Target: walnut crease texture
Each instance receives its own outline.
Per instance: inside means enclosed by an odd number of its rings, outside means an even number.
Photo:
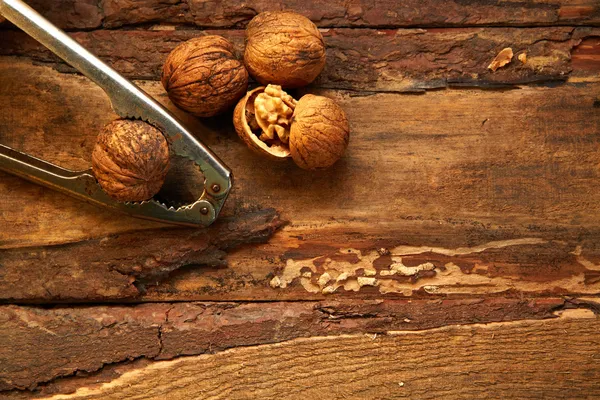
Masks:
[[[246,92],[248,84],[248,74],[242,63],[235,57],[232,43],[223,37],[215,35],[209,35],[191,39],[177,46],[170,54],[164,64],[161,79],[162,83],[172,102],[182,109],[200,117],[210,117],[221,113],[232,107]]]
[[[220,218],[207,229],[179,228],[149,229],[142,231],[125,232],[95,239],[43,248],[20,248],[0,251],[3,278],[0,282],[0,299],[15,301],[44,302],[63,301],[80,302],[140,299],[152,287],[159,284],[174,271],[183,267],[198,268],[204,273],[227,265],[227,254],[240,245],[266,242],[284,223],[272,208],[259,211],[242,213],[233,217]],[[36,268],[28,267],[36,264]]]
[[[107,125],[98,136],[92,155],[92,170],[102,189],[110,196],[120,201],[127,202],[133,202],[149,200],[159,191],[163,184],[170,165],[168,144],[162,133],[157,129],[143,121],[117,120]]]
[[[345,112],[333,100],[326,97],[308,94],[302,97],[299,101],[294,112],[290,135],[290,149],[292,158],[298,166],[304,169],[315,169],[328,168],[341,158],[347,148],[349,140],[349,124]]]
[[[280,11],[260,13],[249,22],[246,32],[246,46],[244,54],[244,62],[250,73],[257,81],[264,85],[271,84],[281,85],[285,88],[301,87],[310,83],[318,76],[325,66],[326,56],[324,40],[317,27],[307,18],[294,12]]]

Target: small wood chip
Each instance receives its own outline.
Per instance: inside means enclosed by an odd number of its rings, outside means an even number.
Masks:
[[[501,51],[498,54],[488,67],[489,70],[495,71],[499,68],[500,68],[511,62],[511,61],[513,57],[513,52],[511,48],[506,48]]]
[[[527,56],[526,52],[524,52],[518,55],[518,60],[522,62],[521,63],[525,64],[527,61]]]

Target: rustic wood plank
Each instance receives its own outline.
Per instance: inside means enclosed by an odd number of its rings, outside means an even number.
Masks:
[[[497,0],[489,0],[476,2],[428,0],[411,0],[405,1],[383,0],[376,3],[354,1],[301,2],[294,0],[269,1],[265,0],[234,1],[200,0],[104,0],[29,0],[30,4],[53,22],[66,29],[115,28],[129,25],[162,23],[179,24],[189,24],[201,27],[220,28],[242,27],[259,12],[277,10],[295,10],[307,16],[320,27],[374,27],[455,26],[490,25],[499,26],[572,25],[596,25],[600,23],[600,6],[596,0],[547,0],[523,2],[505,2]]]
[[[238,141],[230,126],[231,114],[201,122],[175,110],[234,170],[236,187],[218,223],[206,230],[176,228],[120,216],[76,201],[5,174],[0,176],[0,301],[26,303],[84,302],[88,305],[0,306],[0,398],[307,398],[328,396],[351,398],[503,398],[512,396],[588,398],[600,396],[598,357],[598,323],[600,283],[600,207],[597,202],[600,155],[600,41],[600,4],[596,0],[482,1],[334,1],[322,3],[191,0],[30,0],[33,5],[97,54],[131,78],[156,81],[165,55],[181,41],[205,33],[224,34],[242,50],[244,24],[261,10],[292,8],[299,10],[319,24],[328,42],[328,68],[309,90],[337,99],[349,113],[353,132],[349,154],[330,171],[309,174],[288,164],[274,165],[252,154]],[[0,26],[0,77],[0,141],[71,168],[85,168],[99,127],[115,117],[101,91],[6,22]],[[200,190],[196,173],[178,163],[162,196],[190,198]],[[516,61],[492,74],[486,65],[504,46],[529,56],[526,64]],[[462,90],[429,91],[421,96],[400,93],[465,86],[513,89],[500,91]],[[158,82],[144,81],[142,87],[173,110]],[[100,306],[95,302],[159,303]],[[217,302],[166,303],[175,300],[212,300]]]
[[[588,75],[587,72],[600,68],[600,37],[590,37],[583,40],[573,51],[572,54],[572,66],[576,75]]]
[[[226,219],[207,235],[226,235],[214,257],[190,259],[175,263],[160,250],[161,227],[88,206],[14,177],[2,175],[0,186],[11,196],[1,196],[0,213],[2,220],[0,267],[5,277],[2,293],[3,299],[43,301],[129,298],[142,295],[148,300],[185,300],[321,299],[325,297],[387,297],[455,295],[512,292],[539,294],[598,294],[600,204],[592,200],[598,196],[599,114],[597,106],[598,82],[554,87],[531,87],[508,91],[450,90],[418,95],[381,94],[355,97],[339,92],[321,92],[338,100],[348,112],[354,134],[346,157],[331,170],[318,173],[303,172],[289,164],[275,165],[249,152],[231,130],[228,116],[201,122],[188,117],[188,121],[234,171],[236,184],[223,215]],[[0,104],[0,141],[67,167],[86,166],[96,132],[113,117],[103,93],[80,76],[60,74],[50,69],[6,58],[0,73]],[[241,221],[240,237],[249,238],[256,232],[271,232],[279,224],[252,210],[276,208],[288,224],[265,245],[230,250],[228,225]],[[118,253],[99,250],[102,244],[146,241],[156,244],[138,250],[131,259],[115,268]],[[91,276],[107,267],[119,284],[107,283],[100,295]],[[173,269],[215,258],[226,261],[228,268]],[[175,254],[197,240],[193,234],[176,230]],[[164,94],[158,83],[146,82],[142,87],[165,102]],[[169,271],[169,275],[155,286],[153,271]],[[144,259],[158,259],[146,272]],[[198,179],[182,173],[180,179],[198,183]],[[118,233],[120,238],[102,240]]]
[[[1,262],[0,299],[39,301],[40,299],[66,301],[72,300],[89,301],[135,298],[145,292],[145,285],[156,283],[178,268],[191,265],[204,265],[217,268],[226,265],[226,251],[240,245],[265,242],[282,223],[273,209],[242,214],[230,219],[224,218],[207,229],[178,229],[169,228],[152,230],[142,234],[135,232],[58,247],[42,248],[30,248],[26,250],[2,251]]]
[[[584,52],[571,53],[586,38],[600,35],[600,28],[582,28],[562,27],[521,29],[498,28],[373,30],[329,29],[323,32],[328,47],[326,68],[313,85],[323,88],[398,92],[441,88],[449,86],[500,86],[552,81],[564,81],[572,72],[574,67],[582,67],[575,71],[579,77],[596,78],[600,72],[598,64],[577,62],[589,58],[591,54],[600,58],[600,48],[586,46]],[[164,59],[177,44],[203,33],[195,30],[125,31],[100,30],[73,34],[74,38],[129,78],[158,80]],[[73,72],[71,68],[61,62],[51,53],[22,32],[4,32],[0,45],[0,55],[15,55],[29,57],[39,62],[49,63],[62,71]],[[487,67],[501,49],[511,46],[515,54],[513,62],[495,72],[490,71]],[[243,48],[243,31],[206,31],[205,33],[224,35],[234,42],[239,53]],[[523,52],[527,52],[527,63],[523,64],[515,57]]]
[[[99,28],[102,24],[104,18],[104,14],[100,0],[53,0],[49,1],[43,0],[28,0],[26,3],[32,7],[41,14],[62,29],[90,29]],[[8,23],[3,27],[10,27]]]
[[[592,307],[596,303],[583,301],[577,304],[557,298],[539,299],[492,299],[474,298],[469,300],[422,301],[370,301],[267,303],[168,303],[142,304],[130,307],[116,306],[67,307],[45,308],[14,306],[0,306],[0,334],[4,339],[0,351],[0,394],[13,389],[28,390],[30,394],[43,395],[58,391],[77,380],[73,376],[94,373],[91,378],[104,379],[99,376],[114,364],[126,364],[128,360],[142,358],[155,360],[170,359],[184,355],[194,355],[217,352],[228,348],[280,342],[301,337],[365,333],[376,334],[394,330],[414,331],[458,324],[511,321],[521,319],[541,319],[554,318],[557,311],[574,307]]]
[[[585,399],[600,396],[600,368],[598,354],[600,322],[590,311],[574,310],[554,320],[511,322],[448,327],[414,332],[398,331],[382,335],[347,335],[335,337],[314,337],[275,344],[240,348],[218,353],[157,362],[127,372],[108,383],[84,386],[72,394],[56,395],[46,399],[160,399],[167,396],[171,399],[243,399],[250,398],[273,399],[293,399],[320,398],[325,393],[332,398],[364,399],[421,398],[474,398],[481,399],[514,397],[517,392],[521,398],[556,398]]]

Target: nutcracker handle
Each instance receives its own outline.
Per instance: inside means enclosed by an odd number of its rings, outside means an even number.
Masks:
[[[83,74],[105,90],[110,97],[124,87],[133,86],[129,81],[92,54],[70,37],[43,17],[27,4],[21,0],[0,0],[0,13],[7,19]]]
[[[201,142],[194,137],[173,115],[146,93],[95,56],[21,0],[0,0],[0,13],[14,24],[94,82],[106,92],[116,113],[123,118],[141,119],[158,127],[167,138],[173,151],[196,162],[206,178],[207,194],[214,198],[223,199],[228,195],[231,184],[231,172],[217,156]],[[219,191],[211,190],[218,187]]]

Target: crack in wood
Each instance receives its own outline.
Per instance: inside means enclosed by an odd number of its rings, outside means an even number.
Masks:
[[[0,296],[7,300],[15,298],[14,287],[10,283],[13,275],[29,281],[29,288],[39,287],[43,289],[32,296],[49,300],[59,298],[63,301],[76,300],[95,301],[111,298],[134,298],[140,296],[150,287],[157,284],[175,270],[192,265],[213,267],[222,262],[228,251],[245,244],[266,242],[284,223],[273,208],[259,211],[241,214],[234,218],[223,218],[208,229],[187,229],[171,228],[122,234],[81,242],[43,248],[33,247],[8,250],[1,250],[3,278],[0,282]],[[49,268],[42,277],[36,270],[19,267],[31,263],[45,263]],[[21,300],[32,299],[27,294]],[[72,259],[75,252],[78,260]],[[30,271],[28,276],[24,271]]]
[[[54,392],[39,392],[38,395],[47,395],[49,399],[67,399],[83,397],[101,393],[115,386],[120,390],[129,385],[137,385],[147,380],[140,377],[140,373],[154,370],[165,371],[164,367],[185,365],[189,360],[207,360],[214,356],[225,357],[229,354],[251,351],[254,347],[258,349],[275,348],[285,348],[296,344],[326,341],[331,343],[340,342],[353,338],[368,337],[368,341],[405,340],[411,341],[421,336],[432,338],[442,335],[446,337],[452,337],[457,340],[464,335],[472,338],[476,331],[483,335],[490,335],[493,341],[503,340],[504,335],[514,335],[511,330],[525,328],[526,332],[535,333],[537,337],[545,332],[545,327],[554,326],[560,326],[560,330],[566,332],[571,331],[571,324],[578,324],[588,320],[592,325],[596,324],[597,318],[590,310],[584,308],[568,309],[561,307],[555,307],[553,311],[543,320],[522,319],[502,322],[495,321],[467,324],[451,324],[423,329],[379,331],[375,334],[368,333],[354,334],[342,333],[335,336],[322,336],[317,332],[309,337],[287,338],[271,344],[258,343],[254,344],[244,344],[236,348],[219,351],[213,355],[194,355],[178,356],[174,359],[163,361],[154,361],[142,364],[134,363],[126,365],[114,374],[98,380],[79,379],[77,385],[69,387],[77,390],[71,394],[61,392],[60,383],[76,380],[76,378],[57,379],[58,386],[54,388]],[[103,368],[109,369],[115,368],[117,364],[106,364]],[[348,315],[348,318],[356,318],[356,315]],[[181,368],[177,367],[177,371],[181,372]],[[526,339],[520,343],[527,343]],[[367,319],[371,316],[367,313]]]
[[[498,88],[537,83],[562,82],[575,72],[578,78],[597,76],[597,68],[590,70],[590,63],[580,62],[578,57],[588,57],[586,53],[572,52],[584,39],[599,35],[598,28],[572,27],[555,27],[550,29],[466,28],[447,30],[400,29],[396,30],[381,30],[369,29],[358,32],[340,28],[322,30],[328,45],[328,60],[326,68],[315,83],[322,88],[395,93],[415,92],[450,87],[465,87]],[[130,79],[145,80],[158,80],[164,58],[179,43],[197,35],[192,31],[124,31],[98,30],[100,31],[72,33],[74,38]],[[7,32],[0,46],[0,55],[27,57],[38,63],[54,67],[59,71],[70,73],[76,72],[24,33]],[[499,50],[509,44],[516,52],[527,50],[528,63],[514,63],[494,73],[489,72],[486,67]],[[243,31],[227,31],[215,30],[207,33],[224,35],[234,43],[238,53],[243,51]]]
[[[116,306],[60,307],[47,308],[12,306],[0,306],[0,333],[6,337],[7,347],[0,348],[0,386],[1,390],[22,389],[51,392],[53,381],[84,372],[93,378],[94,373],[134,359],[168,359],[188,355],[218,352],[228,348],[279,342],[293,338],[320,335],[340,335],[359,332],[383,333],[399,329],[420,330],[452,324],[471,324],[476,322],[524,319],[553,318],[557,310],[576,308],[590,308],[591,300],[572,300],[568,303],[559,298],[518,300],[482,299],[432,301],[353,301],[254,303],[168,303],[144,304],[130,307]],[[47,359],[35,368],[21,369],[19,365],[30,365],[30,359]],[[22,356],[17,359],[11,356],[16,350]],[[64,364],[61,356],[68,355],[69,362]]]
[[[31,5],[62,28],[72,30],[104,27],[114,29],[149,26],[160,23],[175,24],[186,27],[219,28],[245,27],[252,17],[260,12],[287,9],[297,10],[311,19],[321,28],[334,27],[347,27],[351,28],[372,27],[390,28],[422,26],[431,27],[480,26],[553,26],[567,24],[583,25],[587,24],[594,25],[600,21],[600,11],[596,2],[590,1],[575,4],[562,0],[547,0],[535,3],[490,1],[485,4],[456,0],[442,3],[435,1],[410,0],[399,3],[392,0],[382,0],[374,8],[369,4],[335,0],[317,4],[305,3],[300,7],[297,2],[289,0],[270,1],[266,0],[252,0],[243,3],[208,0],[199,1],[195,0],[178,1],[164,0],[137,0],[134,7],[129,0],[56,0],[50,1],[30,0]]]
[[[570,299],[566,301],[556,298],[528,300],[482,299],[448,301],[349,301],[277,303],[198,303],[146,304],[132,307],[102,306],[79,308],[42,308],[9,306],[0,307],[0,320],[9,321],[0,325],[16,342],[24,344],[26,357],[39,357],[39,347],[27,348],[35,343],[44,343],[48,340],[63,344],[50,346],[45,350],[71,355],[72,362],[67,371],[60,365],[53,375],[26,385],[40,394],[58,390],[53,384],[63,385],[66,381],[87,381],[74,375],[84,371],[92,381],[104,369],[111,370],[139,359],[170,359],[188,355],[219,352],[232,347],[245,347],[285,341],[299,337],[330,335],[339,336],[358,332],[383,333],[400,331],[424,331],[445,326],[529,319],[543,319],[572,315],[575,309],[595,310],[598,305],[597,299]],[[5,391],[7,382],[25,382],[5,368],[13,364],[3,363],[0,369],[0,381]],[[127,336],[147,337],[147,347],[136,347],[140,340],[126,341]],[[84,352],[78,351],[77,336],[86,339]],[[39,376],[40,371],[30,370],[27,379]],[[46,354],[49,364],[54,364],[55,357]],[[89,364],[88,358],[96,358],[102,362]],[[127,343],[131,347],[124,352],[120,343]],[[590,317],[583,310],[577,317]],[[69,324],[75,324],[79,329],[71,330]],[[110,343],[105,342],[108,337],[116,338]],[[116,355],[112,346],[116,346],[120,354]],[[64,341],[68,336],[71,343],[66,345]],[[106,350],[111,354],[107,360]]]

